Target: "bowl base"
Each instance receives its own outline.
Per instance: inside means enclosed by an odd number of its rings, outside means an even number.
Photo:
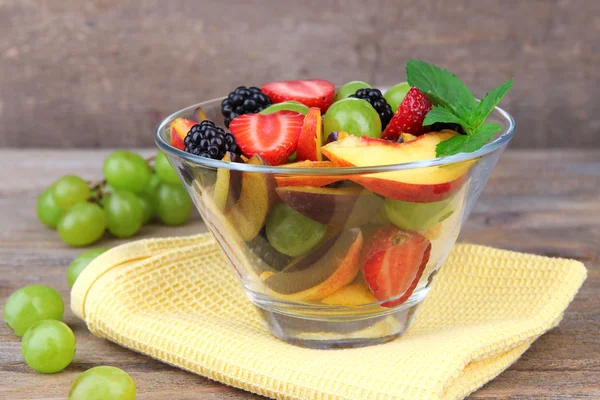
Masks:
[[[362,316],[356,319],[316,318],[298,314],[294,315],[281,313],[261,307],[257,307],[271,333],[278,338],[288,343],[299,346],[316,349],[332,349],[361,347],[385,343],[398,337],[407,330],[418,304],[414,304],[410,307],[400,307],[384,315]]]

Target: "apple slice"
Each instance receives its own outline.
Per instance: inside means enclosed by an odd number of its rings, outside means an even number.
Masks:
[[[241,190],[238,201],[225,215],[231,224],[237,231],[243,241],[249,241],[255,238],[265,224],[271,205],[276,198],[275,189],[276,184],[271,174],[256,172],[243,172],[241,179]],[[248,164],[259,165],[270,165],[261,155],[254,155],[249,159]]]
[[[376,193],[392,199],[413,202],[429,202],[440,201],[449,197],[459,189],[465,181],[467,173],[476,160],[469,160],[449,165],[379,173],[355,175],[351,179]],[[441,142],[457,135],[457,132],[446,131],[427,133],[410,142],[400,143],[366,137],[357,137],[350,135],[340,140],[328,144],[322,148],[322,152],[337,166],[378,166],[432,159],[436,157],[436,146]]]
[[[334,293],[354,280],[359,270],[359,259],[363,244],[363,238],[360,229],[354,228],[341,231],[327,240],[306,256],[285,268],[282,272],[264,275],[264,283],[276,297],[287,300],[300,301],[317,300],[322,299]]]
[[[213,192],[213,200],[217,209],[221,212],[227,212],[237,202],[240,196],[242,185],[242,172],[225,168],[217,168],[216,179]],[[231,152],[227,152],[221,161],[244,163],[240,156]]]
[[[345,177],[332,175],[296,175],[276,174],[275,178],[279,187],[292,186],[306,186],[321,187],[345,179]],[[279,166],[283,168],[331,168],[335,166],[329,161],[314,161],[307,160],[281,165]]]
[[[186,146],[185,147],[184,141],[187,134],[193,126],[197,124],[195,121],[184,118],[177,118],[171,122],[170,127],[170,135],[171,145],[181,150],[184,150]]]
[[[304,119],[302,130],[300,135],[296,152],[296,161],[303,161],[308,160],[315,161],[322,161],[322,155],[321,150],[323,126],[322,125],[321,110],[316,107],[311,107],[306,115]]]
[[[360,186],[356,186],[337,188],[327,188],[307,186],[292,186],[276,188],[276,192],[281,200],[300,213],[320,223],[335,226],[356,227],[368,222],[377,212],[382,205],[382,199]]]

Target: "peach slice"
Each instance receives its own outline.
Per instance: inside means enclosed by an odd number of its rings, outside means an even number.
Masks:
[[[305,186],[276,187],[276,192],[281,200],[300,213],[320,223],[335,226],[343,226],[350,227],[362,225],[371,219],[382,205],[382,200],[371,192],[357,185],[349,187],[335,188],[328,188]]]
[[[225,215],[244,241],[250,241],[259,233],[266,221],[271,206],[276,197],[275,191],[274,191],[276,184],[271,174],[256,172],[243,172],[241,179],[241,191],[237,202]],[[248,164],[259,165],[269,165],[268,161],[259,155],[255,155],[249,159]]]
[[[197,123],[200,123],[205,120],[208,120],[208,118],[200,106],[194,110],[194,116]]]
[[[237,202],[240,196],[242,184],[242,172],[225,168],[219,168],[217,171],[213,194],[213,200],[217,209],[221,212],[226,212]],[[232,162],[238,162],[243,163],[244,161],[236,153],[227,152],[221,161]]]
[[[196,123],[195,121],[184,118],[177,118],[171,122],[170,127],[170,133],[171,145],[183,151],[185,148],[184,140],[187,134]]]
[[[351,179],[376,193],[392,199],[413,202],[434,202],[448,198],[460,188],[466,179],[467,173],[476,160],[469,160],[449,165],[379,173],[355,175]],[[350,135],[340,140],[328,144],[322,148],[323,154],[329,158],[335,166],[377,166],[411,162],[432,159],[436,157],[436,146],[441,142],[455,136],[457,132],[446,131],[427,133],[410,142],[399,143],[365,137],[357,137]]]
[[[321,150],[323,126],[322,125],[321,110],[316,107],[311,107],[305,117],[296,152],[296,161],[303,161],[307,160],[316,161],[322,161],[322,156]]]
[[[300,301],[319,300],[329,296],[354,280],[358,273],[360,253],[363,246],[363,238],[360,229],[354,228],[344,230],[333,236],[306,256],[285,268],[282,272],[271,274],[265,274],[263,277],[265,285],[269,288],[273,295],[284,300]]]
[[[400,137],[403,141],[404,142],[409,142],[414,140],[417,139],[418,136],[413,135],[409,133],[402,133],[401,132]]]
[[[332,175],[296,175],[276,174],[275,178],[279,187],[292,186],[307,186],[320,187],[345,179],[344,177]],[[279,166],[283,168],[331,168],[335,166],[329,161],[314,161],[306,160],[282,165]]]
[[[321,303],[329,305],[356,306],[372,303],[377,301],[371,290],[360,275],[353,282],[321,300]]]

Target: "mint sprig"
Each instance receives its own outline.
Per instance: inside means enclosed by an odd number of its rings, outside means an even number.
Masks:
[[[492,138],[494,134],[502,129],[498,124],[484,123],[489,115],[512,86],[513,78],[491,91],[479,102],[467,86],[453,74],[446,70],[419,60],[411,60],[407,62],[406,73],[409,85],[415,86],[423,92],[435,107],[430,110],[423,121],[423,125],[430,125],[437,122],[461,124],[467,135],[456,136],[438,144],[435,151],[438,157],[456,154],[463,152],[472,152],[479,149]]]

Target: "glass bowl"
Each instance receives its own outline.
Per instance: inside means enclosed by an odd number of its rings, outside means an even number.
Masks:
[[[257,308],[272,334],[289,343],[312,348],[358,347],[385,342],[396,338],[406,330],[419,305],[426,297],[435,272],[443,265],[499,157],[514,134],[515,123],[511,116],[497,107],[488,120],[504,127],[492,141],[476,152],[407,163],[362,167],[324,168],[263,165],[264,161],[255,157],[244,163],[215,160],[193,155],[170,145],[170,124],[178,117],[194,119],[199,108],[217,125],[224,126],[220,109],[221,97],[185,108],[165,118],[156,129],[156,144],[166,153],[208,227],[235,271],[249,299]]]

